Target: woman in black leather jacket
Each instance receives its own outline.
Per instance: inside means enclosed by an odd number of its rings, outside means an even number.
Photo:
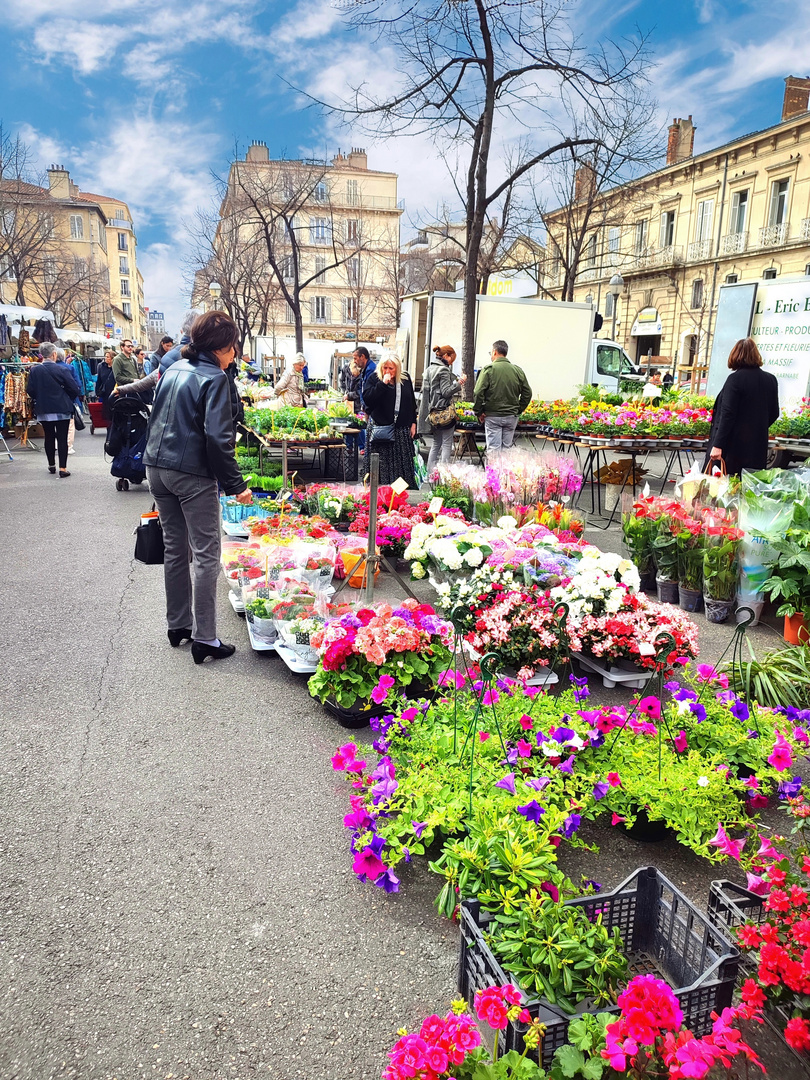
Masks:
[[[167,369],[160,379],[148,428],[144,463],[161,522],[165,546],[164,569],[169,640],[173,647],[191,639],[194,663],[231,656],[236,646],[221,643],[216,633],[216,593],[220,567],[221,531],[218,487],[247,506],[253,500],[235,460],[234,418],[229,380],[225,371],[234,358],[238,336],[236,325],[224,312],[212,311],[201,315],[191,327],[191,343],[183,347],[182,358]],[[192,553],[192,571],[189,566],[188,551]]]

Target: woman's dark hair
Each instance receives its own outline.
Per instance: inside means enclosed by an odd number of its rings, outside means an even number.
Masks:
[[[733,370],[745,367],[762,367],[763,361],[756,344],[752,338],[748,337],[737,342],[732,349],[728,359],[728,367]]]
[[[238,341],[238,331],[235,323],[227,314],[221,311],[210,311],[199,316],[193,323],[191,327],[191,343],[182,348],[182,356],[187,359],[198,359],[201,353],[207,353],[212,354],[218,350],[232,347],[236,348]]]

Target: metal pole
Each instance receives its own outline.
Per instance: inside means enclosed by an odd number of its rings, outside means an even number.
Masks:
[[[365,601],[370,605],[373,601],[375,572],[377,568],[376,538],[377,526],[377,508],[379,477],[379,453],[375,452],[370,454],[369,474],[370,480],[369,493],[370,497],[369,504],[368,544],[367,548]]]
[[[613,310],[612,321],[611,340],[615,342],[617,307],[618,299],[617,295],[613,294]]]
[[[282,490],[286,490],[288,482],[288,461],[287,454],[288,448],[286,439],[282,437]]]

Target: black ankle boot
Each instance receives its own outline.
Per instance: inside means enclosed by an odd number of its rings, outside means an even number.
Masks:
[[[215,660],[229,657],[235,653],[236,649],[235,645],[222,643],[218,646],[212,646],[196,640],[192,642],[191,651],[195,664],[201,664],[209,659]]]
[[[167,632],[168,639],[172,647],[179,647],[183,642],[192,640],[192,631],[189,629],[169,629]]]

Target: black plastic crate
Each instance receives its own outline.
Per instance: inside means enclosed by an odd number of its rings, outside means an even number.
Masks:
[[[728,880],[717,880],[711,883],[708,905],[709,919],[717,926],[730,931],[748,922],[759,923],[765,920],[764,897]],[[806,1070],[810,1071],[810,1054],[796,1050],[784,1041],[784,1028],[793,1015],[793,1008],[786,1003],[779,1004],[767,1000],[764,1011],[764,1016],[769,1025],[802,1064]],[[742,953],[740,959],[740,978],[754,977],[758,968],[753,953]]]
[[[739,964],[739,950],[722,930],[711,923],[655,866],[638,869],[613,891],[568,901],[567,905],[583,907],[591,920],[601,913],[603,924],[610,930],[618,926],[629,960],[631,976],[652,972],[671,985],[680,1003],[686,1025],[699,1037],[712,1030],[711,1014],[731,1005]],[[516,982],[502,967],[483,938],[491,917],[476,900],[461,903],[460,917],[461,935],[457,988],[472,1007],[476,992],[495,983]],[[548,1068],[555,1051],[566,1042],[570,1015],[543,999],[531,999],[524,1004],[533,1018],[539,1018],[546,1027],[540,1062]],[[510,1022],[504,1034],[504,1049],[524,1050],[525,1025]],[[594,1011],[585,1001],[580,1007],[579,1013]],[[618,1012],[617,1008],[598,1007],[598,1011]]]

